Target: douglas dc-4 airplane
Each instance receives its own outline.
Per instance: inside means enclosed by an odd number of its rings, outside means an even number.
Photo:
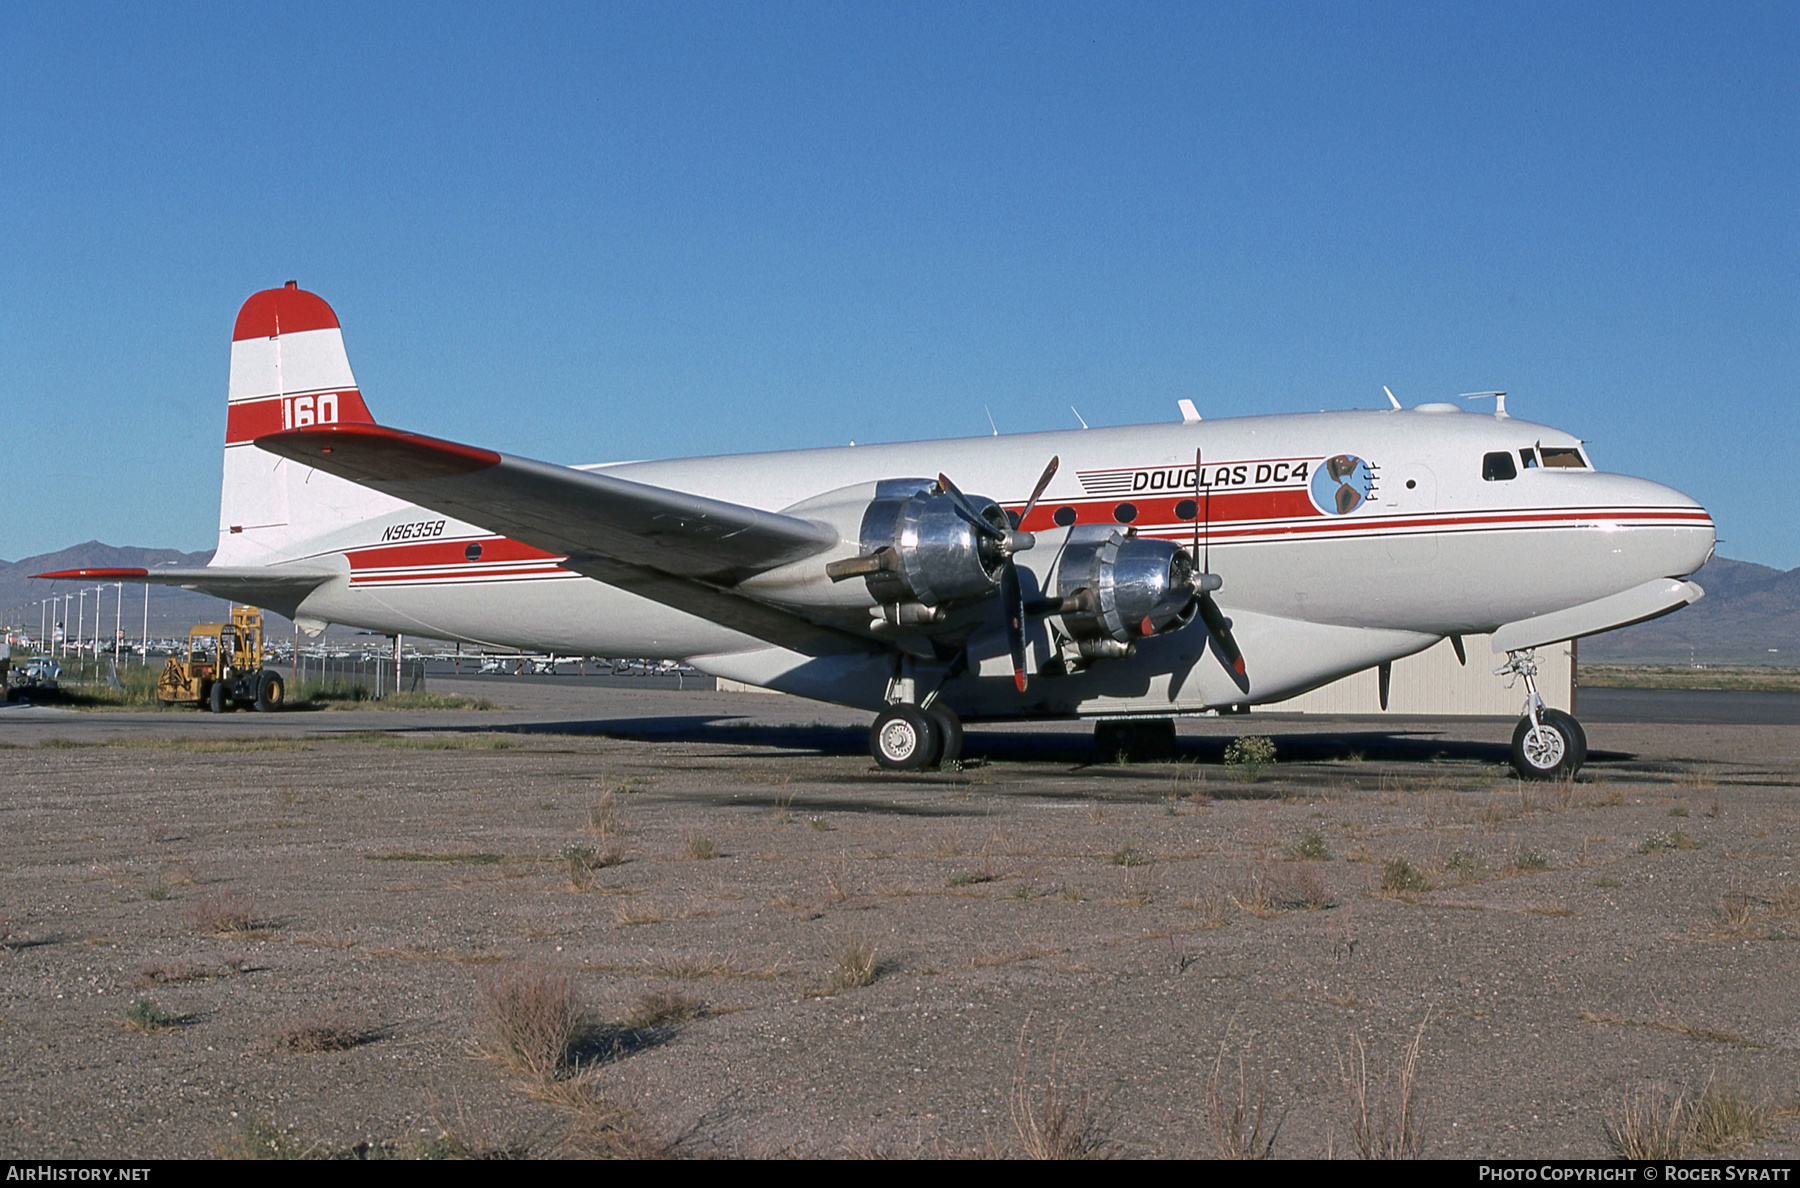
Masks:
[[[1709,514],[1688,496],[1646,480],[1597,472],[1575,436],[1508,416],[1500,394],[1492,416],[1441,404],[1203,421],[1185,401],[1181,423],[571,467],[393,429],[376,423],[351,373],[336,315],[323,299],[292,284],[252,295],[239,311],[232,344],[218,552],[206,568],[77,570],[40,577],[154,581],[276,609],[315,635],[329,623],[512,648],[683,660],[715,676],[876,712],[870,750],[889,769],[925,769],[958,756],[964,721],[1091,718],[1104,730],[1172,731],[1173,717],[1279,700],[1450,639],[1484,633],[1528,691],[1511,756],[1525,778],[1570,776],[1586,757],[1581,726],[1537,697],[1532,649],[1670,613],[1703,595],[1686,579],[1709,558],[1716,538]]]

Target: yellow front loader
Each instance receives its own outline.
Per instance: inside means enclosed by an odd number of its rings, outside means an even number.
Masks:
[[[157,683],[157,698],[165,704],[194,704],[219,714],[245,704],[265,713],[282,709],[286,689],[279,672],[263,667],[262,613],[256,607],[232,606],[230,623],[198,624],[191,629],[186,655],[171,655]]]

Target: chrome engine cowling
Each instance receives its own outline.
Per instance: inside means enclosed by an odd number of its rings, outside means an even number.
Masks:
[[[877,604],[916,604],[931,608],[987,594],[998,585],[1005,556],[995,539],[976,530],[930,479],[906,479],[881,481],[861,520],[860,541],[864,557],[881,557],[880,567],[864,574],[868,591]],[[1004,511],[990,499],[969,497],[983,519],[1005,531],[1012,527]]]
[[[1193,620],[1199,608],[1194,559],[1188,551],[1170,541],[1137,537],[1132,530],[1120,531],[1104,525],[1084,525],[1073,528],[1055,573],[1056,609],[1064,631],[1082,655],[1091,658],[1129,656],[1138,639],[1180,628]]]

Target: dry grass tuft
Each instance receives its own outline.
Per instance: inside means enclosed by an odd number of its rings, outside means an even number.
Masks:
[[[272,1039],[272,1046],[280,1050],[303,1053],[346,1051],[379,1040],[383,1032],[364,1018],[336,1013],[328,1013],[308,1017],[280,1031]]]
[[[1638,1161],[1680,1158],[1684,1154],[1686,1100],[1683,1094],[1671,1096],[1662,1089],[1643,1089],[1633,1092],[1628,1090],[1607,1114],[1604,1125],[1607,1141],[1614,1153],[1622,1159]]]
[[[1383,893],[1389,895],[1414,894],[1430,891],[1430,885],[1424,874],[1406,859],[1397,857],[1384,862],[1380,877],[1380,886]]]
[[[616,796],[612,789],[608,789],[588,807],[586,815],[586,826],[589,831],[604,839],[617,837],[625,833],[618,809]]]
[[[624,1020],[628,1028],[643,1029],[674,1026],[702,1017],[706,1012],[705,1004],[698,999],[672,989],[659,989],[645,994],[636,1001]]]
[[[604,1093],[592,1077],[584,1076],[535,1084],[529,1089],[533,1096],[566,1112],[567,1126],[553,1153],[564,1158],[595,1159],[640,1159],[669,1158],[674,1152],[673,1144],[656,1137],[646,1127],[637,1109]]]
[[[1393,1074],[1385,1080],[1371,1073],[1365,1047],[1360,1038],[1352,1033],[1353,1052],[1339,1056],[1340,1072],[1347,1092],[1351,1131],[1358,1154],[1365,1159],[1418,1158],[1423,1142],[1417,1103],[1417,1074],[1423,1036],[1431,1014],[1427,1012],[1409,1045],[1402,1052]]]
[[[480,1011],[494,1045],[490,1053],[522,1073],[541,1081],[552,1081],[568,1069],[573,1048],[582,1029],[585,1011],[569,970],[537,961],[518,965],[490,970],[476,977],[476,987]]]
[[[179,1026],[185,1021],[183,1017],[164,1010],[150,999],[142,998],[133,1002],[125,1013],[124,1022],[130,1030],[141,1033],[149,1033]]]
[[[852,935],[836,957],[834,965],[828,973],[825,986],[813,995],[817,997],[825,997],[870,985],[879,977],[880,969],[876,960],[876,950],[867,939],[859,935]]]
[[[721,851],[717,843],[709,838],[696,833],[686,836],[683,851],[684,858],[695,861],[708,861],[720,857]]]
[[[1028,1018],[1020,1039],[1018,1060],[1009,1097],[1010,1114],[1019,1147],[1026,1158],[1037,1160],[1108,1159],[1117,1149],[1094,1114],[1088,1094],[1059,1078],[1059,1060],[1054,1051],[1049,1069],[1041,1087],[1031,1084],[1026,1070]]]
[[[1260,1077],[1254,1101],[1248,1089],[1247,1066],[1243,1053],[1239,1054],[1235,1093],[1228,1093],[1223,1074],[1225,1048],[1222,1044],[1207,1086],[1207,1114],[1219,1156],[1224,1159],[1243,1160],[1268,1160],[1285,1114],[1272,1118],[1267,1101],[1267,1076]]]
[[[185,913],[188,923],[198,931],[221,936],[256,936],[269,926],[248,900],[220,892],[191,902]]]
[[[585,891],[592,887],[594,871],[621,864],[624,860],[622,851],[616,847],[609,847],[603,850],[583,845],[574,845],[565,849],[562,856],[571,888],[578,891]]]
[[[1758,1106],[1738,1086],[1711,1081],[1690,1113],[1687,1129],[1688,1151],[1698,1154],[1715,1154],[1739,1149],[1761,1138],[1769,1129],[1768,1111]]]
[[[1316,863],[1301,862],[1287,866],[1276,866],[1264,873],[1263,881],[1264,898],[1268,906],[1280,910],[1294,910],[1307,911],[1329,909],[1336,903],[1327,890]]]
[[[1326,842],[1317,830],[1309,830],[1285,850],[1286,857],[1301,861],[1328,861],[1331,857],[1331,853]]]
[[[1684,1092],[1672,1093],[1659,1086],[1625,1092],[1605,1117],[1605,1131],[1609,1145],[1617,1156],[1630,1160],[1680,1159],[1738,1150],[1764,1136],[1769,1130],[1769,1111],[1758,1105],[1736,1086],[1710,1080],[1698,1100],[1690,1101]]]

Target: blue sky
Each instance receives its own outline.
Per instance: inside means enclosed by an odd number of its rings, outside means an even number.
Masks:
[[[1068,426],[1166,420],[1187,396],[1209,417],[1378,405],[1386,383],[1408,404],[1503,387],[1514,412],[1585,436],[1601,466],[1671,482],[1715,512],[1726,556],[1796,567],[1800,396],[1800,8],[1792,4],[655,5],[7,6],[0,10],[0,409],[12,458],[0,515],[0,557],[15,558],[86,540],[199,549],[214,543],[229,327],[244,296],[294,277],[335,305],[369,406],[383,422],[567,463],[986,433]]]

